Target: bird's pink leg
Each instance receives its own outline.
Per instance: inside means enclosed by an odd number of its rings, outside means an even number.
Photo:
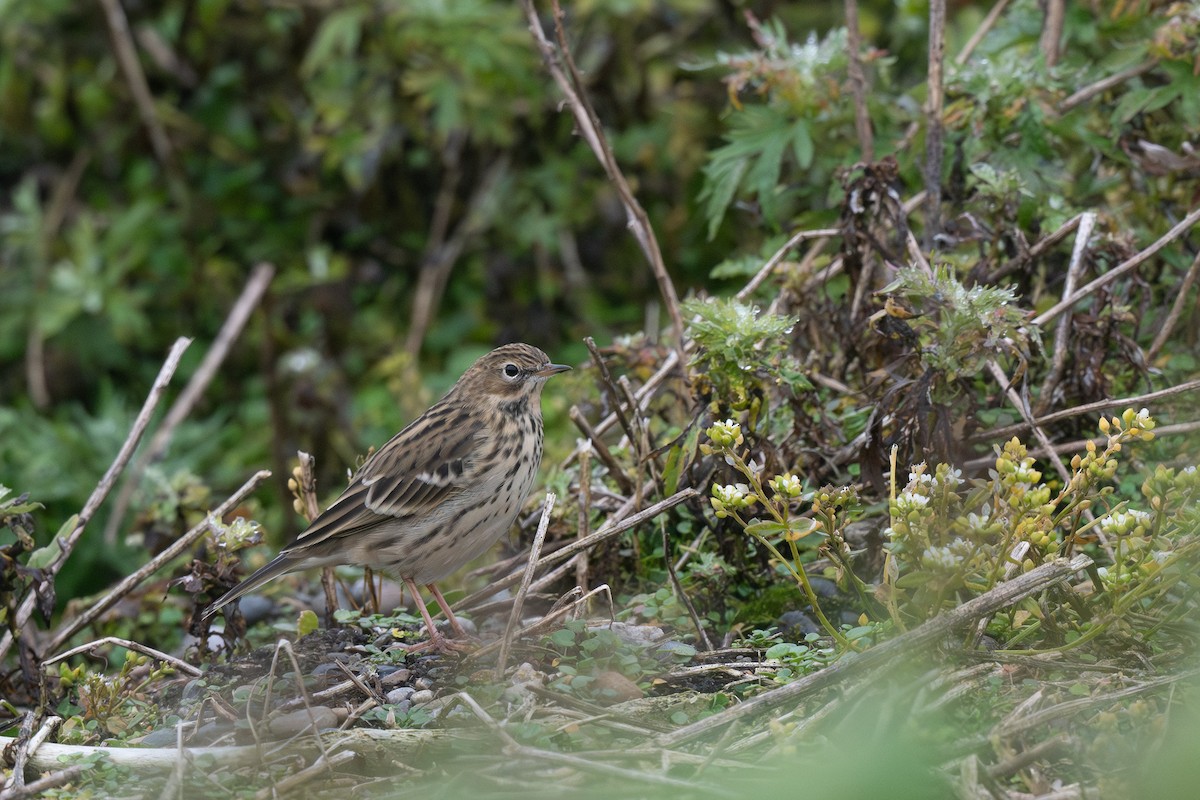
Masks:
[[[436,627],[426,608],[417,586],[412,579],[405,578],[404,583],[413,596],[416,605],[428,629],[430,636],[429,646],[436,650],[443,649],[446,640]]]
[[[445,615],[448,621],[455,633],[456,637],[463,639],[468,638],[468,635],[462,627],[451,610],[447,602],[438,588],[432,582],[425,586],[431,593],[440,608]]]

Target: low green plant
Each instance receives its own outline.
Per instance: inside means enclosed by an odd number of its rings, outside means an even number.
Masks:
[[[69,691],[69,697],[60,703],[59,710],[65,719],[59,733],[61,741],[69,743],[86,743],[131,732],[137,734],[157,721],[161,711],[156,701],[156,684],[176,672],[170,665],[155,662],[148,656],[128,651],[117,674],[109,676],[83,666],[71,667],[60,661],[58,675],[60,686]]]
[[[712,486],[710,504],[718,518],[731,518],[755,541],[768,550],[778,564],[797,582],[825,631],[843,647],[850,647],[849,639],[825,616],[804,568],[800,542],[814,533],[827,538],[835,530],[838,512],[855,504],[857,495],[851,489],[822,491],[819,497],[814,493],[805,493],[798,475],[787,473],[765,478],[762,463],[747,459],[748,452],[743,447],[745,440],[740,424],[731,419],[713,424],[706,432],[708,442],[700,446],[703,454],[719,456],[745,478],[747,482]],[[824,518],[817,519],[795,513],[795,507],[806,501]],[[763,517],[752,516],[755,507],[762,508]],[[786,557],[778,548],[786,544],[789,553]]]
[[[557,654],[551,662],[560,675],[550,683],[553,688],[587,697],[593,695],[595,678],[601,673],[610,671],[617,672],[634,681],[642,680],[661,671],[664,661],[685,662],[695,655],[695,650],[689,646],[658,652],[626,640],[607,627],[589,627],[584,619],[565,622],[563,627],[544,637],[543,644]]]
[[[691,363],[694,381],[700,381],[699,396],[711,398],[712,413],[718,416],[750,409],[751,428],[759,416],[766,386],[782,385],[794,392],[811,388],[811,384],[801,371],[799,365],[788,353],[788,335],[796,323],[795,319],[767,313],[735,300],[690,300],[684,304],[684,313],[691,318],[688,329],[689,335],[699,348]]]
[[[1101,445],[1090,441],[1070,462],[1071,475],[1066,483],[1046,481],[1024,445],[1016,437],[997,449],[996,464],[985,479],[964,480],[959,471],[945,464],[912,467],[906,486],[892,493],[883,583],[878,591],[894,624],[902,628],[991,589],[1011,572],[1030,569],[1048,559],[1085,550],[1098,562],[1092,573],[1094,592],[1086,598],[1053,605],[1051,613],[1032,600],[994,620],[988,631],[1010,648],[1036,637],[1052,650],[1076,647],[1103,635],[1120,632],[1135,635],[1127,616],[1134,611],[1154,618],[1154,624],[1141,626],[1146,636],[1183,611],[1184,598],[1168,596],[1179,580],[1188,580],[1200,548],[1194,532],[1197,514],[1194,501],[1200,486],[1200,476],[1195,467],[1176,469],[1161,465],[1140,485],[1145,508],[1133,498],[1119,496],[1115,483],[1122,451],[1129,443],[1152,440],[1155,423],[1147,411],[1129,411],[1100,421]]]
[[[915,373],[931,371],[934,378],[929,391],[934,402],[948,403],[965,390],[959,379],[976,376],[991,358],[1010,357],[1027,360],[1030,348],[1039,345],[1038,329],[1028,325],[1026,313],[1016,305],[1016,293],[1010,288],[979,285],[968,287],[957,277],[949,266],[942,264],[934,267],[932,272],[913,266],[901,268],[894,281],[881,291],[908,306],[911,311],[904,316],[904,323],[912,337],[913,351],[920,364]]]

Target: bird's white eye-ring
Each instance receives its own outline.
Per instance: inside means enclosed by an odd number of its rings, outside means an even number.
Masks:
[[[503,368],[503,372],[506,378],[511,379],[515,379],[520,374],[520,370],[518,366],[512,363],[508,363]]]

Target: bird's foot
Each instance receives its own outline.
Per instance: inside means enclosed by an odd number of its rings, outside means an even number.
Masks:
[[[439,632],[434,632],[427,640],[411,644],[397,643],[391,645],[389,649],[399,649],[408,654],[447,654],[456,653],[461,654],[471,652],[479,647],[479,642],[477,638],[469,636],[451,639]]]

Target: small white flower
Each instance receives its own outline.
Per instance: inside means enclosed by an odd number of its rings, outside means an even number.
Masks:
[[[929,500],[927,496],[909,491],[905,491],[896,497],[896,511],[901,515],[906,515],[911,512],[923,509],[928,506]]]
[[[719,447],[734,447],[742,444],[744,440],[739,424],[730,418],[722,422],[715,422],[706,432],[708,438]]]
[[[932,485],[935,479],[925,471],[925,464],[919,464],[909,474],[909,488],[921,485]]]
[[[939,469],[939,474],[933,478],[933,486],[945,485],[944,487],[951,490],[955,489],[962,484],[962,469],[946,467]]]
[[[1106,534],[1120,536],[1135,532],[1139,527],[1143,529],[1150,524],[1151,515],[1145,511],[1130,509],[1130,510],[1109,515],[1101,521],[1100,527]]]
[[[774,477],[770,483],[773,490],[780,496],[791,498],[798,497],[802,492],[802,487],[799,479],[795,474],[788,473]]]
[[[929,547],[924,553],[923,560],[926,566],[936,569],[951,570],[957,567],[960,560],[948,547],[942,546]]]

